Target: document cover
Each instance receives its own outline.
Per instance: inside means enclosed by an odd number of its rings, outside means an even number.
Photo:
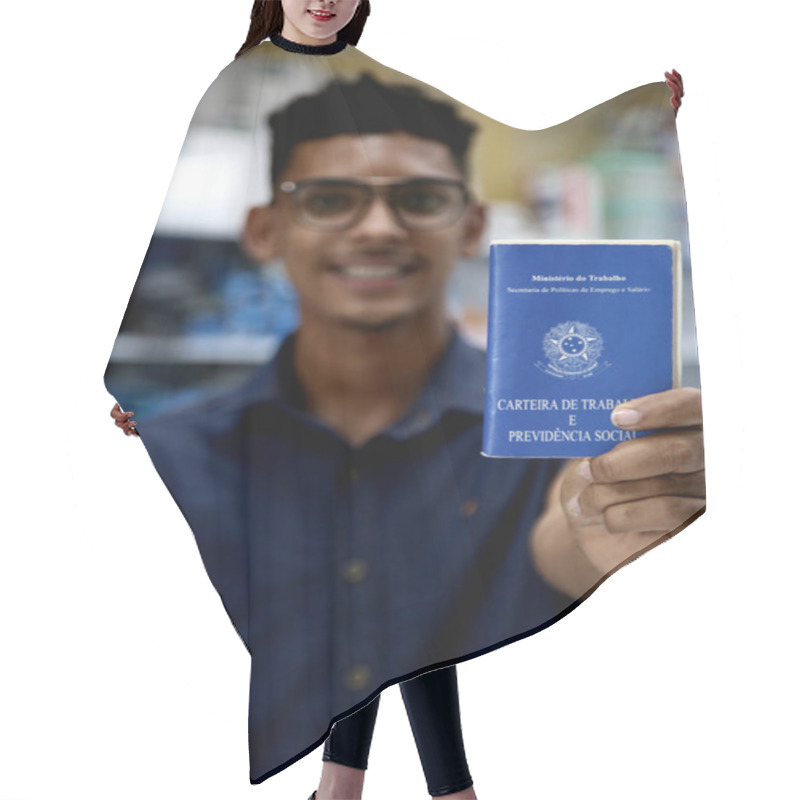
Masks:
[[[613,448],[618,443],[650,433],[622,430],[611,423],[610,414],[616,405],[641,396],[680,386],[680,242],[669,240],[646,241],[626,240],[559,241],[497,240],[490,243],[490,277],[485,408],[482,455],[497,457],[538,458],[567,458],[596,456]]]

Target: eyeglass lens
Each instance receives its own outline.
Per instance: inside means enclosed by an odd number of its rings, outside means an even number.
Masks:
[[[433,180],[421,180],[382,187],[391,208],[402,224],[409,228],[420,229],[443,226],[455,221],[465,208],[464,192],[461,185]],[[366,212],[374,198],[376,188],[368,184],[345,182],[321,182],[302,185],[295,194],[297,205],[304,219],[311,224],[326,228],[342,228],[354,224]]]

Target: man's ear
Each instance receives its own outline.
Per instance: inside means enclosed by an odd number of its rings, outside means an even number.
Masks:
[[[487,208],[485,204],[477,202],[471,202],[465,212],[467,216],[461,248],[461,255],[467,257],[476,257],[479,253],[479,248],[487,220]]]
[[[256,262],[263,264],[275,258],[278,254],[276,236],[276,223],[277,211],[272,205],[263,205],[250,208],[248,212],[241,238],[240,246],[247,256]]]

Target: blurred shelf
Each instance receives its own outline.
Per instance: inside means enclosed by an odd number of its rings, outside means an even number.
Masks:
[[[135,334],[119,334],[111,355],[111,361],[115,363],[136,363],[169,364],[184,363],[207,364],[213,363],[232,364],[254,364],[266,362],[275,352],[281,340],[279,335],[261,335],[235,334],[169,337]]]

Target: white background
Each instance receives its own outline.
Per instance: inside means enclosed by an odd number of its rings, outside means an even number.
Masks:
[[[616,574],[577,612],[537,636],[458,667],[465,737],[480,798],[785,798],[798,796],[797,754],[797,416],[798,314],[796,94],[789,73],[795,26],[786,3],[608,2],[541,3],[409,0],[377,0],[359,49],[506,123],[529,129],[549,127],[677,67],[687,89],[678,125],[688,203],[706,431],[709,512],[680,536]],[[192,114],[206,87],[233,58],[247,31],[251,0],[79,1],[4,4],[1,53],[4,79],[2,349],[3,491],[0,559],[0,800],[306,798],[318,782],[320,751],[257,787],[249,785],[247,749],[248,658],[201,566],[191,534],[137,439],[125,437],[112,425],[103,373]],[[383,696],[364,798],[425,798],[424,782],[398,689]]]

